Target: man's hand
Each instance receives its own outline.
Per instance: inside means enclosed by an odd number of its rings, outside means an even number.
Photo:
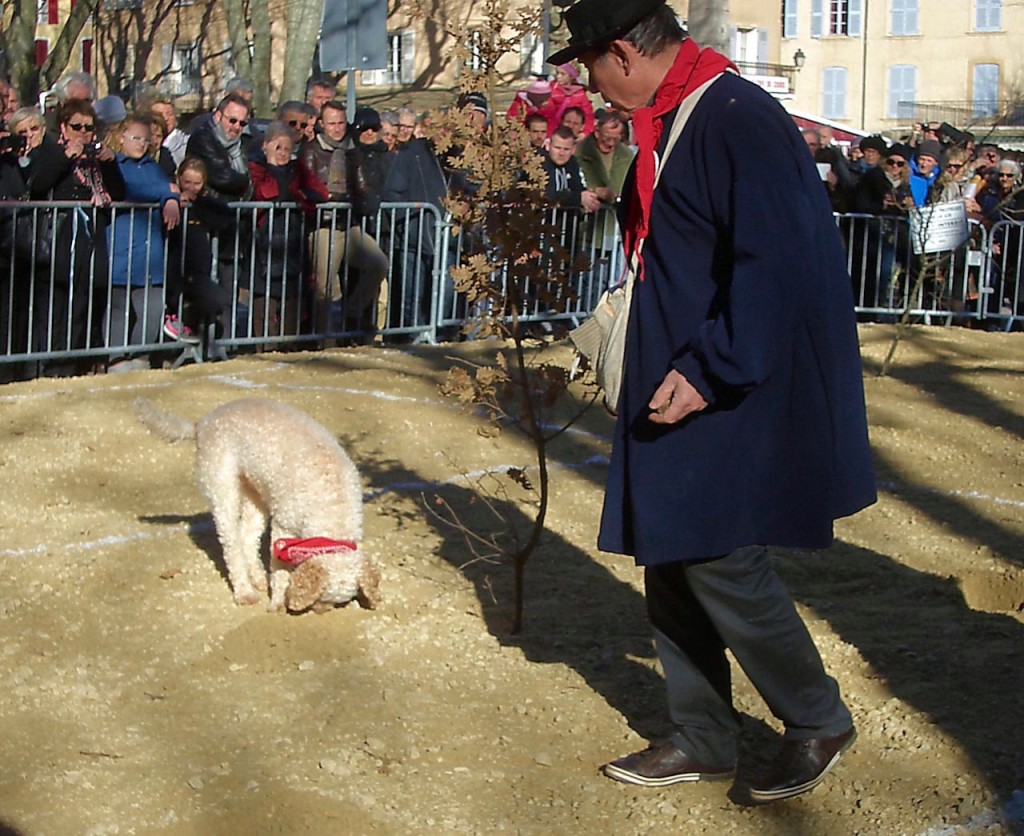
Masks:
[[[600,208],[601,204],[600,200],[594,192],[589,190],[584,190],[581,194],[581,202],[583,207],[586,212],[595,212]]]
[[[673,369],[666,376],[647,406],[652,410],[649,418],[653,423],[669,425],[677,423],[690,414],[707,408],[707,402],[682,374]]]

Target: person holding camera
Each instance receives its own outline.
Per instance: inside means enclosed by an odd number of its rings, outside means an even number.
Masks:
[[[91,103],[82,99],[70,99],[60,108],[56,142],[51,142],[47,133],[37,151],[37,156],[30,168],[29,191],[32,200],[78,201],[79,207],[58,209],[53,215],[52,269],[36,270],[34,276],[33,349],[44,351],[62,351],[104,345],[100,326],[105,308],[108,273],[106,234],[111,203],[125,199],[124,181],[113,152],[97,141],[97,119]],[[47,371],[56,374],[72,374],[82,370],[84,364],[50,364]]]
[[[2,209],[0,213],[0,241],[4,242],[0,247],[0,354],[17,354],[26,350],[26,332],[24,318],[28,310],[28,284],[22,279],[22,271],[18,270],[12,254],[14,238],[18,219],[26,214],[16,209]],[[9,201],[21,199],[27,191],[22,175],[20,162],[28,143],[24,136],[11,132],[8,122],[0,122],[0,200]],[[0,383],[20,378],[20,369],[5,363],[0,368]],[[3,92],[3,87],[0,83],[0,96]]]

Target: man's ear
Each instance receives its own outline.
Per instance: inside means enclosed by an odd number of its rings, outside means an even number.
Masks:
[[[635,58],[638,54],[635,45],[628,41],[618,39],[610,43],[606,50],[605,60],[612,60],[618,62],[622,68],[625,75],[629,76],[634,66]]]

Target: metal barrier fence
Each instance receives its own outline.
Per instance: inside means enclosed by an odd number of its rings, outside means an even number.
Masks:
[[[307,215],[295,204],[248,202],[214,211],[199,204],[185,207],[178,230],[165,232],[157,206],[124,204],[103,208],[64,202],[0,202],[0,369],[23,363],[23,376],[79,372],[97,363],[144,356],[152,363],[198,361],[272,347],[314,347],[337,341],[429,342],[454,338],[470,315],[465,295],[455,291],[450,268],[488,245],[476,230],[455,228],[432,204],[385,203],[374,217],[357,219],[348,204],[323,204]],[[905,219],[859,215],[835,216],[845,245],[857,311],[861,318],[892,322],[906,311],[919,321],[940,324],[971,319],[1008,330],[1024,318],[1024,296],[1021,286],[1024,226],[1002,221],[989,230],[972,223],[970,240],[955,250],[929,257],[915,256]],[[610,209],[591,215],[557,209],[549,217],[564,252],[559,265],[589,265],[570,269],[569,288],[556,309],[537,296],[523,319],[536,322],[579,321],[587,316],[602,291],[622,278],[623,256],[617,225]],[[195,331],[189,343],[177,338],[183,324]],[[552,249],[540,243],[535,258],[547,258]]]

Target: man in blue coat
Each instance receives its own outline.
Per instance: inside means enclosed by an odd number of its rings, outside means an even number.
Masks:
[[[750,802],[763,803],[800,795],[820,783],[855,739],[853,721],[786,589],[771,566],[767,546],[823,548],[831,544],[833,521],[875,501],[852,295],[840,241],[813,161],[791,119],[772,98],[734,73],[729,60],[686,39],[665,0],[582,0],[566,11],[570,44],[549,59],[555,65],[577,57],[588,67],[591,88],[632,121],[639,152],[623,191],[626,255],[637,267],[627,341],[624,379],[599,538],[601,549],[633,556],[644,567],[648,611],[665,675],[673,730],[669,740],[605,765],[607,776],[646,787],[733,777],[740,723],[731,701],[729,649],[785,729],[780,755],[748,788]],[[676,143],[666,151],[675,114],[690,112]]]

